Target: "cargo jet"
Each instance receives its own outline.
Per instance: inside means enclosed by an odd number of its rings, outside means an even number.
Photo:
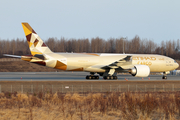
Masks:
[[[163,76],[162,79],[167,79],[167,72],[174,70],[179,66],[174,59],[162,55],[148,54],[118,54],[96,53],[56,53],[51,51],[42,40],[38,35],[31,27],[28,23],[22,23],[22,25],[31,53],[31,55],[21,56],[9,55],[5,54],[5,56],[16,57],[21,58],[22,60],[34,63],[53,68],[68,71],[81,71],[90,72],[90,75],[86,76],[86,79],[99,79],[99,76],[101,76],[105,79],[111,80],[113,79],[117,79],[117,73],[126,72],[131,74],[132,76],[137,77],[145,77],[149,76],[150,72],[163,72]]]

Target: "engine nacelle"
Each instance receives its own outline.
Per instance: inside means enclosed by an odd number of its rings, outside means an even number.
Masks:
[[[139,77],[145,77],[149,76],[150,72],[150,68],[148,66],[144,65],[135,65],[133,69],[132,67],[130,74],[131,72],[132,76]]]

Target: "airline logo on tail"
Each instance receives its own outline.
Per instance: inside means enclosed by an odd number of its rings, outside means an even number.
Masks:
[[[33,55],[38,54],[51,53],[52,52],[45,44],[42,40],[37,34],[31,27],[28,23],[22,23],[22,24],[24,31],[24,32],[26,36],[29,47],[32,55],[35,56]]]
[[[39,64],[46,66],[52,67],[58,69],[66,70],[67,66],[65,63],[61,62],[58,60],[53,60],[55,59],[50,60],[46,60],[44,57],[44,55],[47,55],[49,53],[53,53],[46,45],[43,41],[38,35],[32,28],[28,23],[22,23],[22,26],[24,30],[25,35],[27,39],[28,44],[31,52],[32,56],[22,56],[21,59],[27,61]]]

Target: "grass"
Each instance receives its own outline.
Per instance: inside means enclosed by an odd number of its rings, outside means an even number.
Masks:
[[[62,120],[118,120],[120,119],[125,120],[160,120],[158,119],[167,120],[165,119],[174,120],[180,118],[180,92],[118,92],[96,93],[80,94],[76,93],[72,94],[68,93],[64,94],[56,92],[55,94],[50,93],[52,92],[44,93],[41,92],[32,94],[23,94],[15,92],[13,93],[6,92],[0,94],[0,119],[3,120],[9,119],[26,120]]]

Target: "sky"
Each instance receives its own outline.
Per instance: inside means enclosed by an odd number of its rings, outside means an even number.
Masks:
[[[90,38],[88,39],[99,37],[107,40],[111,38],[117,38],[126,37],[127,39],[131,39],[138,35],[141,39],[145,39],[152,40],[156,43],[159,43],[164,40],[175,40],[180,39],[180,0],[174,0],[172,1],[168,0],[29,0],[0,0],[0,39],[26,39],[22,27],[21,22],[28,22],[31,26],[42,39],[46,40],[50,37],[55,37],[59,39],[63,37],[67,39],[76,38],[74,39]]]

